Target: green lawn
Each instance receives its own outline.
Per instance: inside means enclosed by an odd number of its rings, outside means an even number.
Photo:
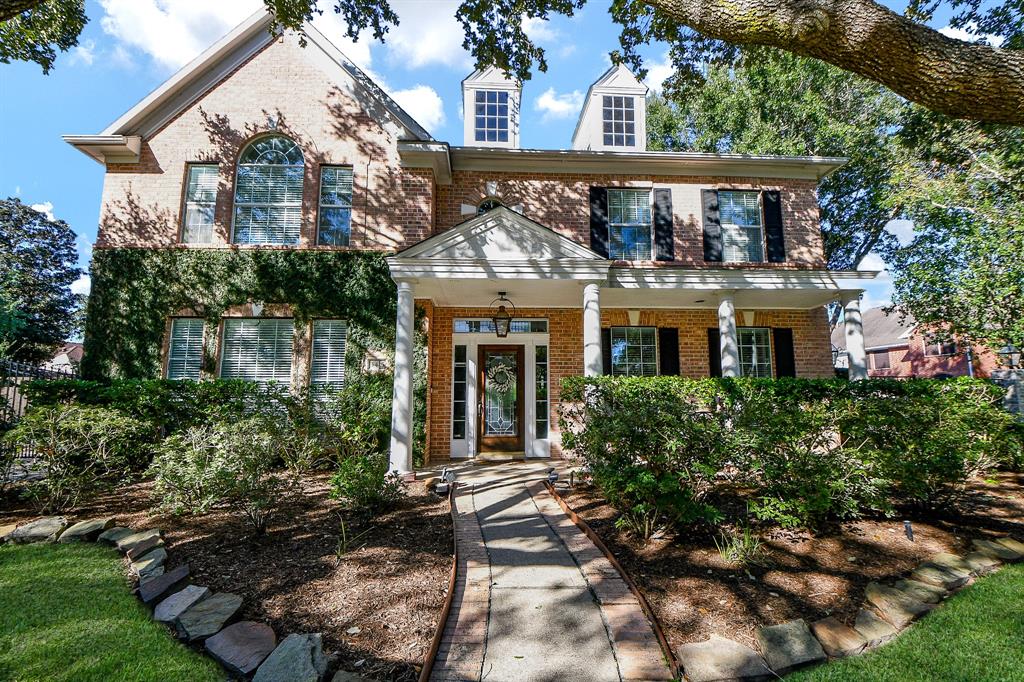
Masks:
[[[113,549],[95,545],[0,545],[0,681],[109,682],[178,681],[198,682],[224,680],[226,676],[216,663],[177,643],[164,627],[151,621],[143,605],[132,595],[122,571],[121,558]]]
[[[787,682],[849,681],[866,682],[962,681],[971,682],[1024,680],[1024,565],[1015,565],[979,580],[950,599],[887,645],[861,656],[830,663],[785,677]]]

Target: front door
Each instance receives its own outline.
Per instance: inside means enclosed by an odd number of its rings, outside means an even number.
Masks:
[[[484,452],[493,451],[520,452],[524,451],[524,421],[523,416],[524,398],[524,345],[481,345],[478,352],[479,384],[479,451]]]

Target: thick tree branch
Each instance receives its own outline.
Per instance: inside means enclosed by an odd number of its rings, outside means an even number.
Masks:
[[[911,101],[948,116],[998,123],[1024,124],[1024,51],[1001,49],[959,41],[898,14],[870,0],[642,0],[670,18],[709,37],[736,44],[769,46],[816,58],[879,82]]]
[[[33,8],[38,5],[42,4],[43,0],[0,0],[0,21],[5,21],[18,15],[25,11]]]

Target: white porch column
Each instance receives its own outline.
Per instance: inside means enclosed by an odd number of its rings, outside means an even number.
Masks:
[[[844,308],[844,325],[849,372],[849,379],[853,381],[864,380],[868,378],[866,354],[860,305],[860,298],[859,294],[844,297],[842,301]]]
[[[723,293],[719,298],[718,316],[720,337],[721,370],[723,377],[739,377],[739,357],[733,292]]]
[[[414,312],[414,294],[413,285],[407,281],[398,281],[396,332],[391,439],[390,444],[390,471],[403,474],[412,471],[413,399]]]
[[[584,376],[600,376],[603,372],[603,366],[601,340],[600,288],[598,283],[591,282],[585,285],[583,293],[583,316]]]

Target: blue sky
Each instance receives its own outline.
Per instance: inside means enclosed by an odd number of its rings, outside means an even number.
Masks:
[[[98,133],[187,62],[262,5],[261,0],[87,0],[89,22],[76,49],[60,55],[52,72],[44,76],[37,64],[0,65],[0,129],[5,131],[0,160],[0,193],[43,207],[70,224],[78,235],[80,263],[86,269],[96,233],[103,174],[103,167],[63,142],[60,135]],[[459,144],[462,137],[460,81],[473,70],[470,57],[461,47],[462,32],[453,15],[459,0],[391,0],[402,22],[384,45],[366,39],[353,43],[345,38],[341,20],[329,13],[315,23],[339,48],[380,82],[436,138]],[[548,51],[549,72],[536,74],[524,87],[521,138],[522,147],[567,148],[586,88],[609,66],[608,53],[618,46],[617,29],[607,13],[607,0],[592,0],[575,17],[528,24],[528,33]],[[664,46],[654,45],[645,50],[650,85],[656,87],[669,74]],[[890,287],[885,279],[867,293],[868,306],[887,300]],[[88,280],[84,275],[75,290],[87,292]],[[882,265],[875,259],[868,267]]]

